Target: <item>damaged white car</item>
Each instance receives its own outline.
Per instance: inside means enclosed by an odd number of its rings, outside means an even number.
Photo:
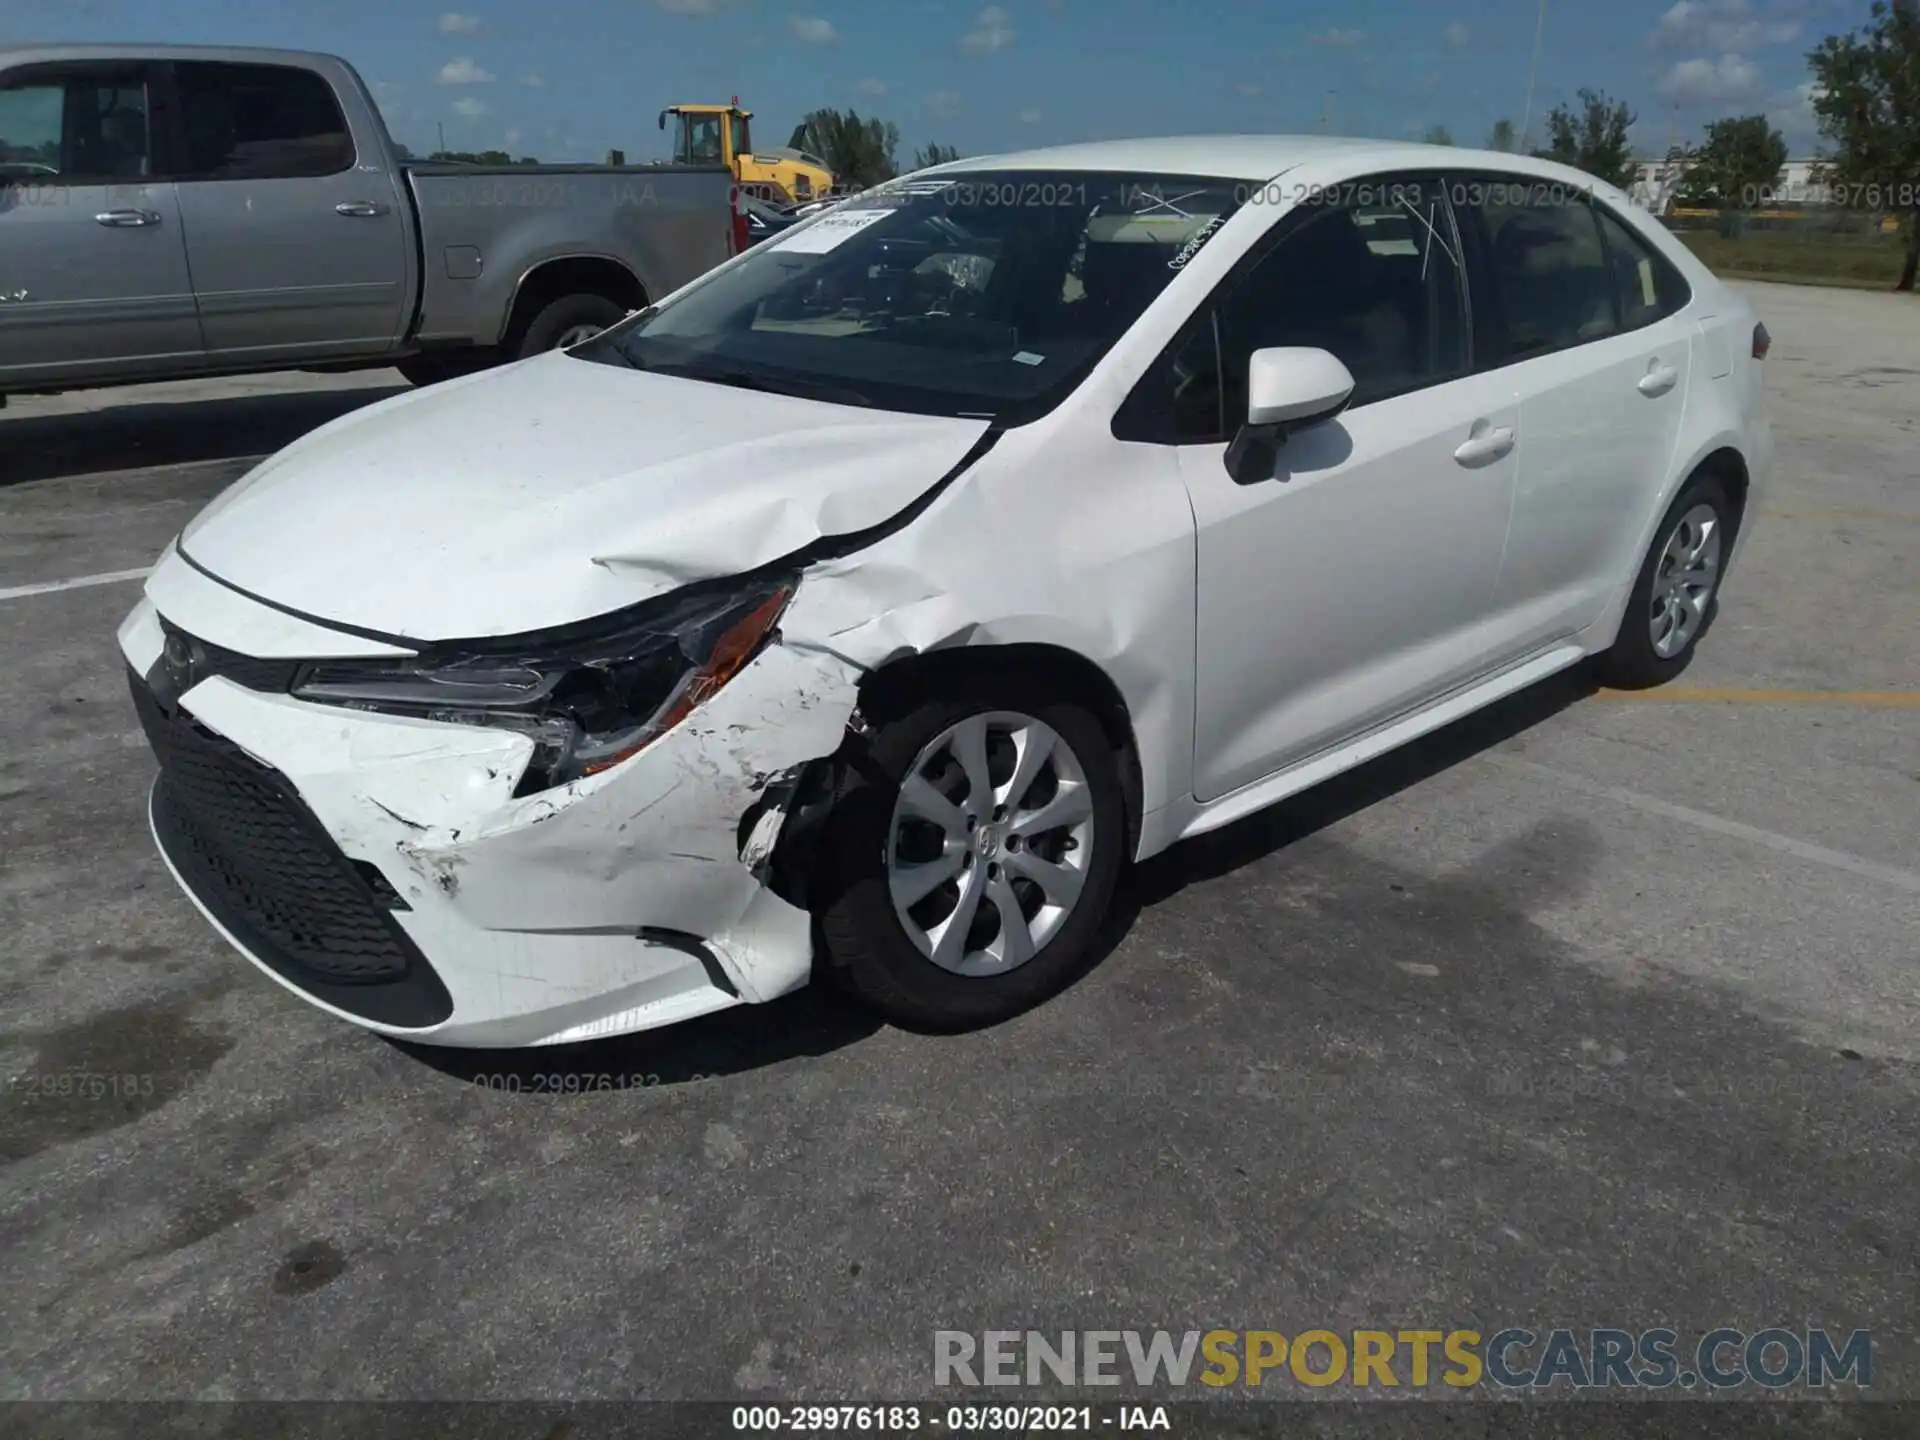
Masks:
[[[792,991],[819,967],[895,1022],[938,1029],[993,1023],[1059,990],[1085,965],[1125,864],[1237,819],[1594,654],[1618,684],[1657,684],[1685,665],[1755,508],[1771,461],[1759,373],[1767,338],[1749,308],[1617,194],[1570,170],[1508,156],[1352,141],[1247,138],[1101,144],[946,166],[835,206],[576,348],[387,400],[325,426],[257,467],[194,520],[161,559],[119,638],[159,768],[149,807],[157,844],[185,891],[242,954],[293,991],[348,1021],[438,1044],[516,1047],[635,1031]]]

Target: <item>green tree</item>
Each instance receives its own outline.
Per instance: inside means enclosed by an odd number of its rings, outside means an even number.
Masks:
[[[1547,118],[1548,146],[1534,152],[1535,156],[1572,166],[1623,190],[1631,183],[1636,169],[1627,133],[1637,117],[1625,102],[1615,102],[1603,93],[1584,88],[1578,92],[1579,112],[1565,104],[1558,105]]]
[[[1445,125],[1436,124],[1428,129],[1423,138],[1425,143],[1433,145],[1452,146],[1456,143]]]
[[[1505,117],[1495,122],[1488,139],[1486,148],[1496,151],[1511,152],[1518,148],[1517,138],[1513,122]]]
[[[1689,153],[1681,189],[1682,200],[1690,204],[1711,204],[1726,208],[1758,208],[1762,193],[1771,190],[1777,183],[1789,151],[1782,134],[1772,127],[1763,113],[1709,123],[1704,143]]]
[[[1864,30],[1826,38],[1808,57],[1815,85],[1812,102],[1821,134],[1838,146],[1833,156],[1819,168],[1819,181],[1844,187],[1845,202],[1899,212],[1906,257],[1897,289],[1912,292],[1920,269],[1920,0],[1873,0],[1871,24]]]
[[[910,169],[917,170],[957,161],[962,157],[956,147],[931,143],[922,149],[916,151]]]
[[[856,112],[824,109],[810,112],[794,130],[788,146],[820,157],[833,173],[837,184],[865,187],[881,183],[899,173],[895,157],[899,142],[898,126],[873,118],[862,119]]]
[[[433,160],[496,167],[519,165],[536,165],[540,163],[535,157],[523,156],[516,159],[506,151],[492,149],[478,152],[436,151],[429,158]]]

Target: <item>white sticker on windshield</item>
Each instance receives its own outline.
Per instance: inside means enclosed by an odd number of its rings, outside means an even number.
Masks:
[[[862,230],[894,213],[891,208],[828,212],[812,223],[776,240],[774,248],[791,253],[824,253],[833,249]]]
[[[1011,358],[1014,362],[1029,366],[1036,366],[1044,363],[1044,356],[1023,350],[1014,354]]]

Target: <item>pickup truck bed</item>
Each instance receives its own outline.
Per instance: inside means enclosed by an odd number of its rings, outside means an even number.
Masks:
[[[305,52],[175,46],[45,46],[0,49],[0,402],[5,394],[274,369],[398,366],[418,381],[572,342],[691,282],[742,245],[734,184],[725,169],[669,166],[469,166],[402,159],[362,79],[344,59]]]

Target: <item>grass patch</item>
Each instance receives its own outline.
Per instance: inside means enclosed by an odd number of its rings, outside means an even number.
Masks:
[[[1750,232],[1732,240],[1710,230],[1676,232],[1678,239],[1715,272],[1726,277],[1892,290],[1901,275],[1904,253],[1896,237],[1870,244],[1848,243]]]

